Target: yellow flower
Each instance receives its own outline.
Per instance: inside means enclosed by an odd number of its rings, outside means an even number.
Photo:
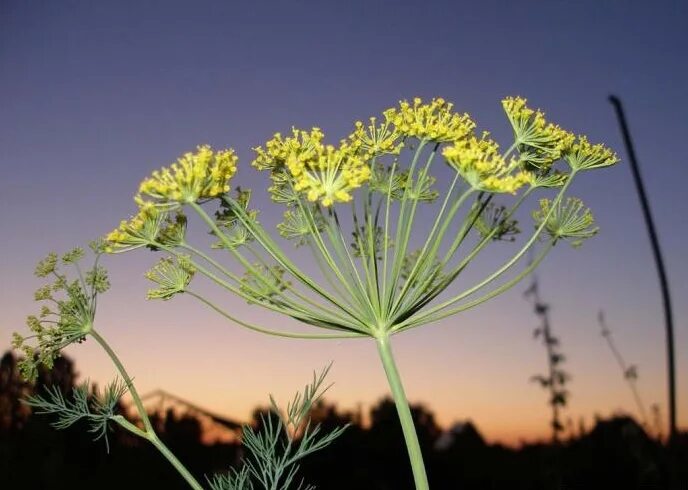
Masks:
[[[199,199],[216,197],[230,190],[229,181],[236,172],[236,165],[238,158],[232,149],[215,152],[208,145],[198,146],[196,153],[186,153],[168,168],[164,168],[153,172],[152,176],[146,179],[140,184],[138,202],[142,201],[141,194],[153,198],[153,204],[174,207],[180,203],[194,202]]]
[[[399,108],[390,108],[384,112],[385,118],[395,126],[396,131],[405,136],[412,137],[427,141],[442,142],[459,140],[465,137],[474,129],[475,125],[468,114],[460,114],[452,112],[453,104],[447,102],[441,98],[435,98],[428,104],[423,104],[421,98],[415,98],[412,105],[407,100],[400,101]]]
[[[520,154],[521,160],[526,166],[531,165],[539,169],[547,169],[557,160],[561,157],[563,152],[573,144],[574,135],[545,120],[544,113],[538,110],[536,111],[526,106],[526,99],[519,97],[508,97],[501,102],[513,129],[515,141]]]
[[[591,145],[585,136],[580,136],[577,140],[564,155],[564,158],[573,170],[586,170],[611,166],[619,161],[618,156],[610,149],[601,144]]]
[[[514,158],[508,164],[498,151],[498,144],[487,137],[489,133],[484,133],[480,139],[474,136],[464,140],[454,142],[452,146],[444,147],[443,156],[452,167],[459,172],[469,185],[478,190],[497,193],[514,193],[523,185],[529,182],[529,176],[528,172],[518,170],[518,161]]]
[[[292,128],[292,136],[283,138],[281,133],[277,133],[265,144],[265,148],[261,147],[253,148],[257,155],[251,165],[260,170],[275,170],[285,165],[286,161],[290,158],[294,159],[307,160],[312,158],[323,149],[322,141],[325,135],[319,128],[313,127],[310,132],[303,130]]]
[[[347,202],[351,200],[351,191],[359,187],[370,178],[370,168],[351,146],[343,141],[339,148],[329,145],[325,146],[319,154],[311,159],[290,158],[286,164],[290,174],[294,179],[294,190],[304,192],[309,201],[318,201],[324,206],[329,207],[335,202]]]
[[[105,238],[105,246],[104,248],[107,253],[115,253],[119,251],[125,251],[149,245],[155,241],[166,219],[166,213],[160,211],[154,206],[149,203],[144,203],[137,214],[129,220],[122,220],[119,227],[109,233]]]
[[[385,121],[378,126],[376,117],[371,117],[367,126],[361,121],[356,121],[354,131],[349,137],[352,147],[359,149],[366,158],[371,158],[376,156],[385,154],[398,155],[404,143],[400,141],[402,135],[397,130],[391,122],[389,115],[385,115]]]

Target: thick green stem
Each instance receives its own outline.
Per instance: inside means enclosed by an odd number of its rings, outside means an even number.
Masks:
[[[407,398],[406,397],[399,373],[394,360],[391,348],[390,339],[386,333],[377,338],[378,351],[383,364],[388,381],[397,410],[405,440],[413,473],[416,490],[428,490],[429,486],[426,473],[422,454]]]

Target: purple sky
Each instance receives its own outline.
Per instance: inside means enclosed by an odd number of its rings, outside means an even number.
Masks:
[[[608,95],[616,92],[625,104],[668,265],[675,306],[680,424],[688,425],[688,392],[683,374],[688,368],[688,268],[686,259],[685,194],[688,171],[681,147],[688,133],[687,3],[676,1],[479,2],[467,8],[463,2],[153,2],[9,2],[0,3],[0,272],[0,350],[9,347],[9,336],[35,308],[31,294],[41,283],[31,276],[35,262],[51,249],[62,251],[107,232],[135,210],[131,198],[141,178],[201,143],[234,147],[241,159],[237,183],[258,189],[266,187],[266,178],[249,167],[251,147],[292,126],[321,126],[334,142],[348,133],[354,120],[376,114],[401,98],[443,96],[503,141],[510,135],[498,101],[506,95],[522,95],[564,127],[610,145],[626,158]],[[286,396],[308,379],[309,372],[334,359],[332,398],[346,407],[374,402],[387,390],[372,342],[312,343],[271,339],[237,329],[185,297],[165,304],[146,301],[143,273],[156,258],[145,252],[108,259],[114,289],[101,301],[100,327],[130,367],[142,391],[160,387],[241,419],[270,392]],[[602,306],[623,353],[640,368],[639,388],[648,403],[658,402],[666,415],[664,336],[657,282],[644,225],[627,163],[612,169],[583,175],[572,190],[592,208],[603,231],[578,251],[559,245],[539,271],[544,299],[552,304],[553,321],[572,373],[570,416],[576,418],[633,409],[632,399],[598,333],[596,312]],[[544,368],[544,351],[529,335],[536,321],[522,295],[524,285],[481,308],[394,339],[409,398],[430,404],[445,425],[456,419],[473,418],[489,438],[510,441],[546,433],[545,394],[527,379]],[[91,344],[69,349],[83,375],[102,382],[113,372],[102,354]],[[236,298],[219,298],[245,316],[269,321],[270,317]],[[259,200],[265,224],[278,222],[277,209]]]

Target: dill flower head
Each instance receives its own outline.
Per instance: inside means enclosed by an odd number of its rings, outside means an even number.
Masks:
[[[35,300],[42,303],[38,314],[28,316],[26,323],[31,335],[25,336],[18,333],[13,334],[12,346],[23,354],[24,358],[19,364],[20,372],[25,379],[32,381],[36,379],[40,365],[51,368],[55,359],[59,356],[62,349],[73,343],[81,342],[92,329],[95,315],[97,296],[107,291],[110,286],[107,271],[96,263],[81,279],[71,280],[59,269],[57,253],[50,253],[45,259],[41,260],[36,268],[35,275],[42,278],[49,276],[54,277],[54,281],[39,288],[34,295]],[[61,263],[67,265],[76,264],[84,255],[83,249],[76,248],[62,256]]]
[[[371,170],[362,157],[358,155],[355,149],[344,141],[337,149],[331,145],[326,146],[311,159],[291,158],[286,163],[289,172],[294,180],[294,190],[304,193],[309,201],[318,202],[327,208],[336,202],[347,202],[352,199],[351,192],[370,179]]]
[[[119,227],[107,234],[105,238],[105,251],[108,253],[114,253],[131,250],[142,247],[151,245],[155,241],[167,217],[166,213],[161,211],[149,203],[144,203],[137,214],[132,217],[128,220],[121,220]]]
[[[496,205],[491,202],[477,215],[474,224],[474,228],[482,238],[490,237],[494,241],[514,241],[516,235],[520,233],[517,221],[510,217],[506,207],[502,205]]]
[[[376,117],[370,117],[368,126],[360,121],[356,121],[354,132],[348,137],[353,147],[359,149],[366,158],[372,158],[384,154],[398,155],[405,144],[401,141],[401,134],[392,123],[389,114],[386,114],[384,122],[378,125]]]
[[[325,221],[323,216],[316,207],[312,210],[313,224],[301,209],[297,208],[285,211],[283,221],[277,225],[278,232],[284,238],[294,241],[296,248],[307,244],[309,239],[314,231],[318,233],[322,232],[325,226]]]
[[[574,144],[564,154],[564,158],[571,168],[575,170],[586,170],[610,166],[616,164],[619,160],[617,155],[610,149],[601,144],[591,145],[585,136],[579,136]]]
[[[196,153],[187,152],[170,166],[153,172],[152,176],[146,179],[140,184],[138,200],[144,195],[153,199],[153,204],[169,207],[176,207],[181,203],[187,203],[194,202],[200,199],[216,197],[230,190],[229,181],[236,172],[236,165],[238,158],[232,149],[215,152],[208,145],[198,146]]]
[[[545,223],[544,231],[554,240],[562,239],[571,241],[572,247],[579,247],[584,240],[597,234],[599,228],[594,225],[594,218],[589,208],[585,208],[583,202],[577,198],[569,197],[565,201],[559,200],[553,207],[551,199],[540,199],[540,209],[533,212],[532,214],[537,226]]]
[[[188,257],[184,256],[179,256],[176,260],[169,257],[163,258],[150,270],[144,276],[158,286],[149,290],[147,294],[147,299],[157,299],[168,300],[177,294],[185,292],[195,273],[195,269],[191,264]]]
[[[473,136],[464,140],[456,141],[453,145],[445,147],[442,153],[446,160],[464,179],[470,185],[477,190],[496,193],[515,193],[521,186],[529,181],[529,174],[518,169],[518,161],[512,160],[508,164],[498,151],[498,144],[487,137],[489,133],[484,133],[481,139]]]
[[[399,102],[399,108],[390,108],[384,112],[385,119],[393,123],[397,132],[404,136],[417,138],[421,140],[438,142],[455,141],[463,138],[473,130],[475,125],[468,114],[459,114],[452,111],[454,105],[441,98],[433,98],[429,104],[424,104],[420,98],[414,98],[412,104],[405,100]]]
[[[324,134],[319,128],[315,127],[308,131],[292,128],[292,136],[283,137],[281,133],[277,133],[265,144],[265,148],[261,147],[254,148],[256,156],[251,165],[260,170],[269,170],[274,171],[284,166],[288,159],[294,159],[302,161],[306,161],[313,158],[322,151]]]
[[[533,110],[526,105],[527,100],[520,97],[507,97],[502,101],[502,105],[514,131],[515,143],[520,154],[521,160],[526,166],[530,166],[540,169],[548,169],[557,160],[561,157],[563,152],[573,143],[574,135],[564,130],[555,124],[549,123],[545,120],[544,113],[539,110]]]

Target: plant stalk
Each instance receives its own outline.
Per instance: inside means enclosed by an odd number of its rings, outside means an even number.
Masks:
[[[382,334],[377,340],[378,351],[383,364],[384,368],[397,410],[408,452],[414,478],[415,486],[416,490],[429,490],[429,486],[422,454],[407,398],[406,397],[399,373],[392,354],[390,339],[387,334]]]
[[[158,450],[174,467],[178,472],[186,481],[193,490],[203,490],[203,488],[193,476],[158,437],[153,428],[141,399],[133,384],[133,382],[123,365],[114,351],[100,334],[92,328],[89,333],[106,352],[112,361],[125,382],[133,399],[135,405],[144,425],[145,430],[142,431],[122,417],[116,420],[121,426],[135,434],[146,439],[152,443]]]

